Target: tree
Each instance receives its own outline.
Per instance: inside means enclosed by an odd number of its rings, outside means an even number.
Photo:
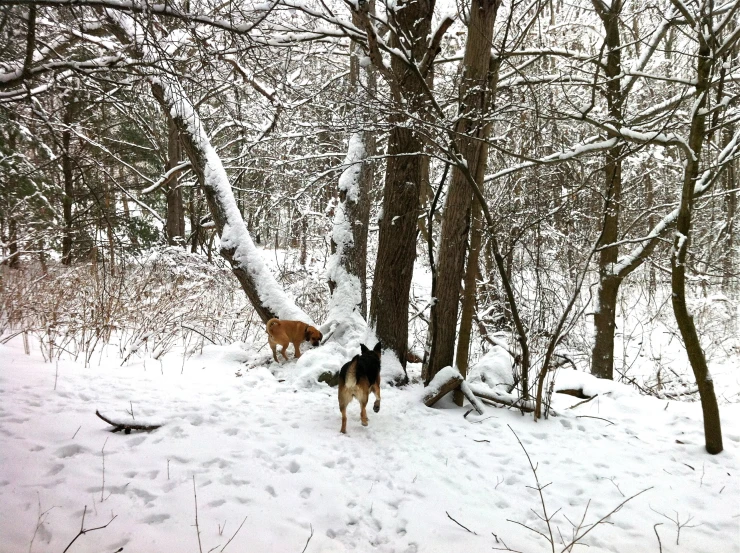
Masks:
[[[458,308],[464,267],[465,251],[471,223],[471,209],[473,194],[465,174],[455,165],[453,169],[445,206],[440,237],[436,286],[432,293],[434,299],[431,316],[432,320],[430,327],[433,334],[429,369],[425,378],[427,385],[442,368],[452,365],[457,331]],[[499,4],[499,0],[473,0],[471,4],[466,45],[462,66],[462,77],[460,84],[459,118],[455,129],[456,149],[480,184],[485,171],[488,150],[485,145],[490,127],[484,119],[492,97],[495,93],[495,78],[491,77],[491,51],[494,25]]]

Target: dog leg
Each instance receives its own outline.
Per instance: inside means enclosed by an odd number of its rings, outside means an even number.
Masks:
[[[281,353],[283,357],[287,362],[288,360],[288,358],[286,354],[287,345],[283,345],[285,346],[282,346]]]
[[[358,399],[361,405],[361,421],[363,426],[368,426],[368,418],[366,408],[368,402],[369,396],[369,392],[363,390],[359,395],[358,393]]]
[[[340,386],[338,393],[339,406],[342,418],[342,423],[340,433],[346,434],[347,417],[346,413],[346,409],[348,405],[352,399],[352,393],[348,393],[347,389],[342,386]]]
[[[296,359],[300,358],[301,354],[300,349],[300,342],[295,342],[293,343],[295,352],[295,357]]]
[[[346,434],[347,417],[346,412],[346,405],[344,408],[340,408],[342,419],[341,428],[340,432],[344,434]]]
[[[273,354],[274,361],[277,363],[279,363],[279,361],[277,355],[277,346],[275,343],[271,342],[269,344],[272,350]]]
[[[380,387],[379,382],[373,385],[372,390],[372,391],[376,398],[374,404],[373,409],[375,413],[378,413],[380,409]]]

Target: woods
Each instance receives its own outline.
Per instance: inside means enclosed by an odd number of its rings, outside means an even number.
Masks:
[[[0,227],[4,289],[14,282],[9,273],[58,263],[70,270],[88,265],[112,279],[146,253],[169,246],[198,254],[217,265],[216,252],[226,261],[258,319],[283,318],[321,324],[325,334],[347,346],[370,329],[405,371],[421,360],[419,379],[428,385],[441,370],[451,366],[465,378],[468,368],[496,346],[511,354],[516,402],[535,401],[535,419],[546,416],[558,370],[569,365],[658,394],[666,390],[665,372],[657,355],[654,375],[630,376],[630,357],[642,356],[642,337],[626,335],[630,312],[639,304],[640,324],[666,319],[690,366],[703,408],[707,452],[722,452],[721,423],[705,350],[725,343],[737,322],[738,281],[737,200],[740,26],[738,2],[631,0],[526,3],[481,0],[451,6],[428,0],[322,2],[282,0],[267,3],[115,2],[104,0],[0,0]],[[26,333],[39,322],[5,301],[2,331]],[[721,331],[703,328],[694,311],[713,302],[729,305]],[[293,264],[276,277],[262,256],[295,251]],[[417,298],[413,282],[423,269],[432,283],[425,296]],[[312,283],[296,295],[285,288],[300,279]],[[669,386],[684,388],[690,383],[671,375]],[[111,329],[94,330],[109,339]]]

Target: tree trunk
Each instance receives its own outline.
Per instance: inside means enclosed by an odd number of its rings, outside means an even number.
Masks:
[[[64,108],[65,109],[63,119],[65,128],[62,134],[62,168],[64,187],[64,195],[62,200],[64,228],[62,242],[62,256],[61,260],[64,265],[71,265],[71,257],[73,240],[72,237],[72,229],[73,221],[72,217],[73,195],[74,195],[73,166],[71,154],[71,132],[70,128],[74,119],[75,110],[74,99],[71,93],[63,94]]]
[[[465,246],[469,230],[470,213],[473,194],[465,174],[455,165],[453,171],[443,215],[437,266],[436,301],[432,308],[434,321],[431,353],[426,385],[442,367],[452,365],[457,331],[458,306],[464,269]],[[460,118],[456,127],[457,149],[478,181],[479,163],[485,163],[482,156],[488,151],[481,147],[488,129],[482,119],[494,91],[490,89],[490,56],[493,31],[499,0],[472,0],[465,53],[463,61],[463,74],[460,86]]]
[[[417,222],[423,165],[424,138],[410,127],[414,115],[423,118],[426,107],[425,82],[397,56],[392,56],[391,69],[394,80],[388,84],[395,90],[395,96],[406,100],[405,104],[397,106],[389,118],[390,127],[382,211],[382,218],[379,222],[379,239],[370,309],[370,322],[384,346],[394,352],[405,369],[408,344],[408,318],[409,296],[416,252]],[[427,50],[427,42],[431,29],[431,21],[434,10],[434,0],[407,0],[396,3],[395,21],[399,29],[404,32],[404,44],[400,44],[398,36],[392,34],[391,47],[410,50],[414,59],[422,59]],[[413,40],[412,44],[407,43],[408,36]]]
[[[353,305],[363,319],[367,320],[367,293],[366,289],[367,267],[367,242],[370,211],[370,191],[373,186],[374,164],[369,158],[375,154],[376,143],[372,132],[357,130],[350,135],[348,149],[344,162],[346,167],[339,180],[339,202],[335,210],[331,243],[332,259],[329,270],[329,285],[332,296],[332,305],[337,308],[342,303]],[[363,84],[359,59],[361,52],[359,45],[353,42],[350,47],[350,95],[357,98],[357,120],[362,124],[370,119],[365,107],[368,99],[366,91],[372,93],[376,86],[375,74],[371,65],[363,70],[366,78]],[[376,3],[372,0],[369,7],[369,13],[374,14]],[[359,26],[358,16],[354,13],[353,22]],[[338,284],[347,287],[338,291]],[[341,312],[329,315],[341,316]]]
[[[179,178],[178,173],[173,173],[165,184],[166,197],[167,203],[166,226],[166,237],[170,245],[179,245],[184,244],[185,232],[184,208],[183,203],[182,190],[179,184]],[[171,117],[167,115],[168,132],[168,158],[166,166],[166,170],[168,171],[179,164],[182,153],[177,127]]]
[[[591,360],[591,373],[601,378],[613,379],[614,359],[614,341],[616,306],[621,280],[613,274],[613,268],[618,259],[619,250],[616,245],[600,250],[598,265],[599,275],[598,302],[594,316],[595,338]],[[621,0],[615,0],[607,7],[599,0],[593,0],[594,5],[604,27],[607,56],[605,71],[607,77],[606,96],[610,118],[615,125],[621,123],[623,96],[621,88],[621,45],[619,33],[619,21],[622,5]],[[605,201],[603,226],[599,246],[614,244],[619,239],[619,222],[622,191],[622,177],[621,158],[623,154],[623,145],[618,144],[606,152],[604,192]]]
[[[200,238],[203,230],[200,227],[200,218],[198,210],[198,201],[199,189],[193,186],[190,191],[188,204],[189,208],[189,215],[191,230],[191,253],[197,253],[200,242]]]
[[[456,354],[455,363],[462,377],[466,380],[469,363],[469,352],[472,330],[472,325],[477,295],[477,285],[476,276],[478,272],[478,262],[482,238],[481,209],[478,201],[473,199],[471,218],[472,231],[470,235],[470,242],[464,281],[463,303],[462,308],[459,335]],[[454,400],[457,405],[462,406],[465,397],[461,389],[454,391]]]
[[[8,249],[8,256],[5,261],[10,268],[17,268],[19,265],[19,254],[18,241],[17,222],[14,217],[10,217],[8,223],[9,232]]]
[[[221,238],[221,255],[230,263],[232,270],[263,322],[275,317],[312,322],[310,318],[287,297],[262,260],[249,235],[238,208],[226,174],[220,159],[212,146],[201,121],[181,86],[173,77],[164,85],[157,82],[152,82],[152,91],[166,113],[170,113],[179,132],[183,148],[204,191],[211,215]]]
[[[107,15],[111,24],[111,30],[123,43],[131,46],[132,53],[153,66],[151,70],[155,77],[151,83],[152,92],[166,114],[171,117],[179,133],[182,147],[188,158],[198,181],[204,191],[210,212],[221,240],[221,255],[227,260],[258,315],[265,322],[274,317],[313,322],[285,293],[261,258],[260,252],[255,248],[235,200],[225,168],[209,137],[196,109],[169,64],[159,58],[156,51],[151,50],[147,42],[141,41],[136,33],[139,29],[134,19],[125,14],[109,11]]]
[[[707,102],[712,64],[711,50],[703,34],[705,28],[711,29],[712,19],[703,14],[698,34],[699,46],[697,68],[695,103],[693,110],[689,139],[690,154],[686,158],[681,198],[671,261],[672,304],[675,316],[699,390],[703,414],[706,450],[713,455],[723,450],[720,416],[712,379],[693,319],[686,306],[686,258],[689,245],[695,183],[700,174],[700,158],[704,137]]]

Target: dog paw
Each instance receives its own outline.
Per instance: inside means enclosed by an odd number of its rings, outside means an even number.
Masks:
[[[364,426],[368,426],[368,420],[362,420],[362,425]]]
[[[373,411],[376,413],[378,413],[380,409],[380,405],[378,404],[376,404],[375,406],[374,404]]]

